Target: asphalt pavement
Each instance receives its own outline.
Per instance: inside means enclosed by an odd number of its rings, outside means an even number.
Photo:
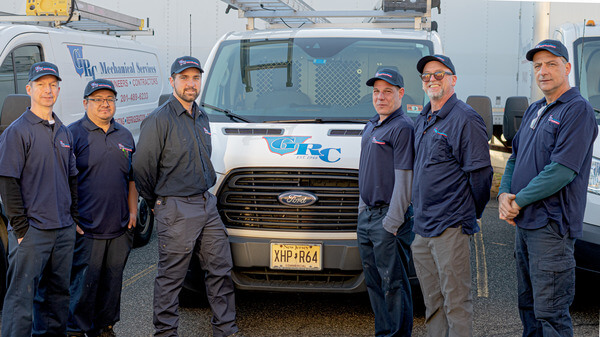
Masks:
[[[373,316],[366,293],[349,295],[247,292],[236,291],[237,321],[245,336],[373,336]],[[487,206],[483,219],[482,231],[474,236],[471,245],[474,311],[474,336],[521,336],[521,326],[517,309],[517,285],[513,252],[514,238],[514,228],[498,219],[497,201],[493,200]],[[156,275],[156,265],[158,257],[155,233],[148,245],[134,250],[131,254],[125,270],[121,306],[121,321],[115,327],[116,335],[125,337],[151,336],[153,332],[152,315],[153,281]],[[571,310],[575,328],[575,336],[599,336],[600,293],[597,286],[599,279],[585,274],[578,274],[577,298]],[[196,305],[202,301],[187,293],[184,297],[186,306],[180,308],[181,318],[179,336],[211,336],[211,313],[208,307]],[[415,310],[413,336],[425,336],[424,311],[422,307]]]

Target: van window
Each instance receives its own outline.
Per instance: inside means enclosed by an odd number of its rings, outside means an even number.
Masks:
[[[202,98],[203,102],[232,112],[254,122],[322,119],[327,120],[367,120],[376,114],[372,102],[372,88],[365,84],[380,68],[395,68],[403,75],[405,84],[404,109],[412,111],[415,116],[422,108],[426,100],[416,68],[417,61],[423,56],[433,54],[433,45],[430,41],[390,39],[342,38],[293,38],[289,39],[276,39],[227,41],[221,44],[206,80]],[[225,120],[223,113],[206,108],[212,121]]]
[[[584,98],[588,99],[595,110],[597,121],[600,121],[600,90],[600,37],[586,37],[576,40],[574,43],[575,56],[573,62],[573,67],[572,71],[575,71],[575,82]]]
[[[25,46],[17,47],[9,53],[0,66],[0,106],[4,101],[5,97],[10,94],[26,94],[25,85],[26,87],[30,67],[35,63],[41,61],[41,50],[40,46],[34,45],[27,45]]]

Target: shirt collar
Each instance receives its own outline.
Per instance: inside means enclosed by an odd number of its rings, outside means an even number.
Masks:
[[[98,129],[102,129],[99,126],[92,122],[88,115],[87,116],[87,112],[82,120],[82,125],[89,131],[93,131]],[[106,133],[109,133],[115,130],[117,130],[121,127],[116,123],[114,122],[114,118],[112,118],[108,129]]]
[[[379,124],[380,125],[384,125],[382,124],[388,123],[388,121],[396,118],[404,114],[401,106],[391,114]],[[377,113],[375,116],[370,119],[370,123],[371,122],[375,125],[379,125],[378,124],[380,119],[380,117]]]
[[[30,109],[30,107],[28,107],[23,115],[24,115],[25,118],[29,123],[34,124],[41,123],[45,121],[33,113]],[[53,118],[55,122],[54,126],[55,125],[59,127],[63,125],[61,121],[56,115],[53,111],[52,113],[52,118]]]
[[[561,95],[555,102],[565,103],[579,96],[580,96],[580,94],[579,90],[575,87],[571,87],[571,88]],[[547,99],[543,98],[539,100],[534,103],[539,106],[544,105],[546,104],[546,100]]]
[[[187,113],[187,111],[179,101],[174,95],[175,94],[171,94],[169,100],[175,113],[180,117],[183,113]],[[194,101],[192,104],[192,111],[193,113],[197,113],[199,109],[197,103]]]
[[[436,115],[440,118],[445,118],[450,112],[456,104],[458,101],[458,99],[455,92],[445,103]],[[426,104],[426,105],[420,114],[423,116],[427,116],[431,109],[431,104],[430,102]]]

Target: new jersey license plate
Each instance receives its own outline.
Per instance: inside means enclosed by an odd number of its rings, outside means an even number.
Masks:
[[[322,244],[299,244],[277,243],[271,243],[270,269],[302,270],[322,270]]]

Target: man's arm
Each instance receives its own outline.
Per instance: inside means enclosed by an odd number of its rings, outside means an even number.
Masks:
[[[139,195],[136,189],[134,181],[129,181],[128,190],[129,190],[128,195],[128,205],[130,217],[129,221],[128,226],[129,229],[134,228],[136,226],[136,222],[138,206],[138,197]]]
[[[160,132],[158,122],[154,112],[142,122],[138,143],[133,158],[133,173],[135,181],[135,185],[141,196],[145,199],[149,206],[153,209],[157,197],[154,191],[158,177],[159,168],[158,167],[162,150],[164,143],[164,135]]]
[[[0,193],[3,203],[5,212],[9,220],[9,222],[17,238],[19,243],[25,235],[28,230],[29,226],[22,196],[19,179],[11,177],[0,176]]]
[[[492,166],[488,166],[483,168],[473,171],[469,173],[469,181],[471,192],[473,196],[476,208],[476,218],[479,219],[481,218],[486,205],[490,198],[490,192],[493,174]]]
[[[391,233],[395,234],[404,222],[404,216],[411,202],[411,201],[413,170],[404,170],[396,169],[394,171],[395,175],[393,191],[388,211],[382,222],[384,229]]]
[[[528,185],[516,194],[515,203],[521,208],[550,196],[554,194],[563,188],[573,180],[577,176],[576,172],[559,163],[551,162],[550,164],[546,165],[542,171],[528,183]]]
[[[506,221],[513,226],[516,225],[513,219],[518,215],[519,211],[518,209],[513,208],[512,203],[515,197],[515,195],[511,193],[511,186],[512,178],[514,170],[515,162],[515,155],[513,154],[508,160],[505,169],[504,173],[502,177],[498,195],[499,207],[499,218]]]

